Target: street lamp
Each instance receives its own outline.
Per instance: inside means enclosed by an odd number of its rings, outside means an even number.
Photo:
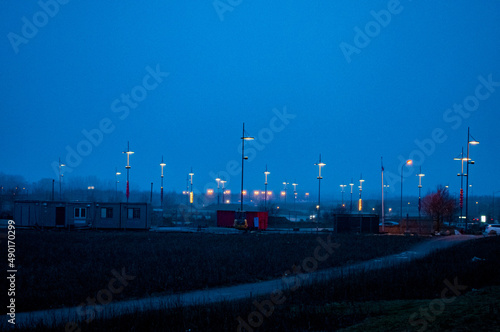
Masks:
[[[297,194],[296,187],[298,184],[294,182],[292,185],[293,185],[294,189],[294,205],[295,217],[295,221],[297,221],[297,215],[296,204],[296,200]]]
[[[220,191],[220,185],[221,179],[218,177],[215,179],[217,183],[217,203],[218,207],[220,203],[220,195],[219,197]]]
[[[241,193],[240,198],[241,200],[240,211],[243,212],[243,188],[244,170],[244,161],[248,159],[248,158],[244,153],[244,146],[245,140],[254,140],[254,137],[249,136],[245,136],[245,126],[243,122],[242,138],[241,136],[242,144],[242,167],[241,186]]]
[[[161,168],[161,207],[163,210],[163,181],[164,175],[163,170],[166,165],[163,160],[163,156],[162,155],[162,160],[160,164]]]
[[[419,174],[415,175],[419,177],[419,186],[418,184],[419,192],[418,203],[419,219],[421,218],[421,191],[422,187],[421,180],[425,175],[426,174],[423,174],[420,166],[420,170]]]
[[[344,208],[345,207],[344,202],[344,195],[345,187],[348,185],[342,184],[339,186],[341,187],[342,203],[342,208]]]
[[[469,146],[472,145],[478,145],[479,143],[478,141],[474,139],[470,133],[470,127],[468,127],[467,151],[467,156],[466,185],[466,204],[465,225],[465,230],[467,233],[468,213],[468,192],[469,184],[468,186],[469,178],[469,164],[475,163],[471,161],[469,155]]]
[[[359,190],[359,194],[358,209],[358,213],[361,213],[362,211],[362,183],[366,180],[362,179],[362,175],[361,173],[359,183],[360,181]]]
[[[384,172],[383,161],[383,157],[381,157],[381,218],[382,228],[382,232],[385,232],[385,216],[384,197]]]
[[[267,211],[267,190],[268,180],[268,176],[270,173],[267,168],[267,163],[266,165],[266,169],[264,173],[265,175],[265,211]]]
[[[60,157],[59,159],[58,167],[59,169],[59,200],[61,200],[62,194],[62,179],[63,175],[61,171],[61,168],[67,165],[61,163]]]
[[[321,213],[320,209],[321,205],[321,179],[323,178],[321,175],[321,167],[326,166],[326,164],[321,162],[321,152],[319,155],[319,161],[315,164],[313,165],[318,166],[318,169],[319,173],[317,178],[318,180],[318,204],[316,207],[316,208],[318,211],[318,216],[317,221],[318,223],[321,218]]]
[[[222,199],[224,205],[225,203],[224,197],[225,191],[225,183],[228,182],[224,180],[220,180],[220,183],[222,183]]]
[[[118,169],[115,167],[115,201],[119,200],[117,198],[117,194],[118,190],[117,189],[119,181],[117,176],[122,174],[116,170]]]
[[[463,177],[467,175],[465,174],[464,173],[464,165],[463,167],[464,161],[467,161],[467,158],[464,158],[464,155],[463,148],[462,146],[462,151],[460,157],[453,158],[455,159],[453,160],[461,161],[461,173],[459,173],[456,175],[461,177],[460,197],[459,199],[460,213],[460,219],[464,218],[463,217]]]
[[[191,166],[191,171],[188,175],[190,176],[190,185],[189,200],[191,208],[191,215],[192,213],[194,199],[193,188],[193,178],[194,174]]]
[[[284,185],[283,189],[284,197],[284,204],[286,208],[287,192],[287,188],[288,190],[287,186],[289,183],[285,181],[284,183],[283,181],[283,187]]]
[[[410,159],[409,159],[402,165],[401,170],[401,193],[400,216],[400,222],[402,222],[403,217],[403,210],[402,206],[403,198],[403,169],[405,165],[409,166],[412,165],[413,161]]]
[[[127,144],[127,151],[123,151],[122,153],[125,153],[127,156],[127,164],[125,168],[126,168],[127,172],[126,192],[127,203],[128,205],[129,199],[129,193],[130,195],[129,186],[129,171],[131,167],[129,162],[131,153],[132,154],[134,154],[134,152],[130,151],[129,145],[129,141]]]
[[[351,183],[349,184],[350,186],[350,212],[352,215],[352,208],[353,208],[352,204],[353,200],[352,201],[353,195],[353,187],[354,185],[352,177],[351,179]]]
[[[318,213],[317,217],[317,221],[318,223],[321,217],[320,214],[320,191],[321,185],[320,187],[322,177],[321,174],[321,168],[327,164],[321,162],[321,155],[320,153],[318,163],[313,164],[319,167],[319,174],[317,178],[318,180],[318,196],[317,213]]]

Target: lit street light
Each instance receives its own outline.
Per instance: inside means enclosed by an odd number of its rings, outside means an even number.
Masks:
[[[294,182],[292,185],[293,185],[294,189],[294,205],[295,217],[295,221],[297,221],[297,217],[296,202],[297,192],[296,187],[298,184]]]
[[[463,177],[467,175],[465,174],[464,173],[464,165],[463,167],[464,161],[467,161],[467,158],[464,158],[464,155],[463,148],[462,146],[462,151],[460,157],[453,158],[455,159],[453,160],[461,161],[461,173],[459,173],[456,175],[461,177],[461,183],[459,200],[460,212],[460,218],[458,219],[462,219],[464,217],[463,214]]]
[[[220,185],[221,179],[218,177],[215,179],[217,183],[217,206],[221,205],[220,204],[220,195],[219,197],[220,191]]]
[[[130,152],[129,143],[128,141],[127,146],[127,151],[123,151],[122,153],[125,153],[127,156],[127,163],[126,167],[127,173],[126,192],[127,204],[129,201],[129,193],[130,195],[129,186],[129,171],[131,167],[130,164],[130,155],[135,153],[131,151]]]
[[[119,180],[118,179],[118,175],[121,175],[121,173],[117,171],[117,169],[115,166],[115,201],[119,200],[117,199],[118,187]]]
[[[242,144],[242,163],[241,168],[242,166],[241,186],[241,193],[240,197],[241,201],[240,212],[243,212],[243,189],[244,169],[244,161],[247,160],[248,160],[248,158],[244,153],[244,146],[245,140],[254,140],[254,137],[249,136],[245,136],[245,126],[243,122],[242,138],[241,136]]]
[[[321,175],[321,168],[327,164],[321,162],[321,155],[320,153],[318,163],[313,164],[319,167],[319,174],[317,178],[318,180],[318,195],[317,214],[317,222],[319,222],[321,218],[320,211],[320,205],[321,207],[320,201],[320,197],[321,179],[323,178]]]
[[[162,155],[162,160],[160,164],[161,168],[161,202],[161,207],[163,210],[163,181],[164,175],[163,170],[166,165],[163,160],[163,156]]]
[[[342,184],[340,185],[341,189],[342,203],[342,208],[346,207],[345,206],[344,201],[344,197],[345,187],[348,185]]]
[[[401,170],[401,200],[400,209],[401,207],[400,214],[400,222],[402,222],[403,218],[403,210],[402,206],[403,198],[403,169],[405,165],[409,165],[408,166],[412,165],[413,161],[410,159],[409,159],[402,165]]]
[[[59,170],[59,200],[63,199],[62,198],[62,179],[63,175],[61,171],[61,168],[67,165],[61,163],[60,158],[59,157],[59,162],[58,166]]]
[[[383,161],[383,157],[381,157],[381,197],[382,195],[381,204],[381,218],[382,228],[382,232],[385,232],[385,216],[384,197],[384,172]]]
[[[419,177],[419,186],[418,184],[419,192],[418,203],[419,219],[421,218],[421,193],[422,185],[421,181],[423,176],[424,178],[425,174],[423,174],[420,166],[420,170],[419,174],[415,175]]]
[[[287,186],[289,183],[285,181],[284,183],[283,181],[283,193],[282,191],[284,198],[284,205],[286,208],[287,194],[287,188],[288,190]]]
[[[358,213],[362,213],[362,206],[363,208],[362,199],[362,183],[366,180],[362,179],[362,174],[361,174],[359,182],[360,182],[359,189],[359,194],[358,209]]]
[[[189,200],[191,208],[191,214],[192,214],[194,198],[193,189],[193,178],[194,174],[191,166],[191,171],[188,175],[190,176],[190,185]]]
[[[349,184],[350,186],[350,212],[352,215],[353,204],[352,206],[353,200],[353,187],[354,185],[352,177],[351,179],[351,183]]]
[[[474,139],[470,133],[470,127],[468,127],[467,151],[467,156],[466,185],[466,204],[465,225],[465,230],[467,233],[468,213],[468,192],[469,184],[468,186],[469,178],[469,164],[475,163],[471,161],[469,155],[469,146],[472,145],[478,145],[479,143],[478,141]]]
[[[225,203],[224,197],[225,191],[225,183],[228,182],[224,180],[220,180],[220,182],[222,185],[222,199],[224,205]]]
[[[266,169],[264,173],[265,175],[265,211],[267,211],[267,190],[268,180],[268,176],[270,173],[267,168],[267,163],[266,165]]]

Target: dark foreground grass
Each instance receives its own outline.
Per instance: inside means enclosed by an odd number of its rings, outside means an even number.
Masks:
[[[245,233],[230,235],[157,233],[151,232],[93,231],[40,231],[22,230],[17,233],[16,261],[18,265],[16,303],[18,312],[73,306],[77,306],[89,297],[95,297],[100,290],[107,289],[110,281],[115,277],[112,270],[136,277],[119,293],[113,295],[113,301],[160,295],[233,284],[254,282],[279,277],[295,264],[299,265],[305,257],[311,256],[318,245],[318,237],[326,240],[330,234],[285,234]],[[352,235],[332,236],[332,241],[340,245],[329,259],[319,265],[319,269],[327,268],[370,259],[404,251],[425,240],[417,237],[383,236]],[[5,278],[0,283],[4,289]]]
[[[285,302],[275,306],[268,316],[262,315],[262,323],[255,321],[253,331],[332,331],[347,328],[357,331],[373,330],[377,331],[396,330],[402,331],[445,330],[455,331],[478,330],[500,330],[499,307],[500,287],[490,287],[500,285],[500,237],[470,241],[435,253],[422,259],[382,270],[345,275],[340,279],[302,286],[294,291],[289,290],[284,293]],[[254,301],[258,303],[269,300],[270,295],[255,299],[186,308],[178,307],[145,313],[134,313],[111,319],[96,319],[88,324],[82,323],[80,327],[83,331],[130,331],[236,331],[238,327],[238,317],[247,322],[250,314],[257,311]],[[438,306],[443,290],[447,287],[446,280],[460,285],[458,295],[451,292],[446,293],[446,305]],[[48,327],[37,326],[41,330],[64,329],[64,325]]]

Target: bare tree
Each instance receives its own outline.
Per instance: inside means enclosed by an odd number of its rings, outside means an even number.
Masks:
[[[452,216],[456,208],[456,204],[453,198],[450,197],[449,193],[447,188],[438,185],[436,192],[429,194],[422,199],[422,209],[424,213],[432,217],[436,222],[436,231],[440,231],[443,220]]]

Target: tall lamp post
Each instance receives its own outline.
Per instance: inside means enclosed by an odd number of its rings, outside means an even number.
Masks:
[[[127,163],[126,168],[127,172],[126,189],[126,193],[127,203],[128,205],[130,192],[129,187],[129,172],[131,167],[130,164],[130,155],[135,153],[131,151],[130,152],[129,143],[128,141],[127,146],[127,151],[121,152],[124,153],[127,155]]]
[[[241,186],[240,201],[241,199],[240,211],[243,212],[243,200],[244,196],[243,191],[244,168],[244,161],[248,159],[248,158],[244,153],[244,144],[246,140],[254,140],[254,137],[249,136],[245,136],[245,125],[243,122],[242,138],[241,136],[242,144],[242,163],[241,168],[242,166]]]
[[[469,179],[469,164],[473,164],[474,162],[470,160],[469,153],[469,146],[472,145],[478,145],[479,143],[478,141],[474,139],[470,133],[470,127],[468,127],[467,151],[467,160],[466,181],[466,204],[465,225],[465,230],[467,233],[468,213],[468,193],[469,183],[468,185]]]
[[[268,176],[270,173],[267,168],[267,163],[266,165],[266,169],[264,173],[265,175],[265,211],[267,211],[267,190],[268,180]]]
[[[225,191],[225,183],[228,182],[224,180],[220,180],[220,182],[222,185],[222,196],[223,204],[225,204],[225,195],[224,197]]]
[[[61,169],[62,167],[66,166],[65,164],[61,163],[60,157],[59,159],[58,167],[59,169],[59,200],[63,199],[62,198],[62,179],[63,175]]]
[[[382,196],[381,205],[381,218],[382,228],[382,232],[385,232],[385,216],[384,197],[384,172],[383,161],[383,157],[381,157],[381,198]]]
[[[342,184],[340,185],[341,189],[342,203],[342,208],[346,207],[345,206],[344,201],[344,197],[345,187],[348,185]]]
[[[189,200],[191,208],[191,215],[192,213],[194,199],[193,188],[193,178],[194,174],[191,166],[191,171],[188,175],[190,176],[190,185]]]
[[[362,199],[362,185],[365,180],[363,179],[362,178],[362,174],[361,174],[359,182],[360,182],[359,189],[359,194],[358,209],[358,213],[362,213],[362,206],[363,208]]]
[[[294,188],[294,207],[295,217],[295,221],[297,221],[297,217],[296,202],[297,193],[296,186],[299,185],[295,182],[292,184]]]
[[[116,170],[118,169],[115,167],[115,201],[119,200],[118,199],[117,197],[118,191],[118,185],[119,181],[117,176],[122,174]]]
[[[160,164],[161,168],[161,201],[160,199],[161,205],[162,210],[163,208],[163,181],[164,175],[163,170],[166,165],[163,160],[163,156],[162,155],[162,160]]]
[[[460,157],[453,158],[455,159],[453,160],[461,161],[461,172],[456,175],[461,177],[461,183],[459,200],[460,214],[460,219],[464,218],[463,217],[463,177],[467,175],[465,174],[464,173],[464,161],[467,161],[467,158],[464,158],[464,155],[463,148],[462,146],[462,151]]]
[[[284,204],[286,208],[287,196],[287,191],[288,187],[287,186],[289,183],[285,181],[284,183],[283,181],[283,187],[284,185],[283,189],[284,197]]]
[[[350,185],[350,212],[352,215],[353,204],[352,206],[353,200],[353,187],[354,185],[353,180],[351,177],[351,181],[349,185]]]
[[[419,191],[418,204],[419,220],[421,217],[421,195],[422,183],[421,181],[423,176],[424,178],[425,174],[423,174],[420,166],[420,171],[417,175],[419,178],[419,183],[418,187]]]
[[[217,204],[219,207],[220,203],[220,185],[221,179],[218,177],[215,179],[217,183]]]
[[[400,222],[402,222],[403,218],[403,211],[402,207],[403,197],[403,169],[405,165],[409,166],[412,165],[413,161],[410,159],[409,159],[402,165],[401,170],[401,196],[400,213]]]
[[[317,216],[318,223],[321,217],[320,210],[321,206],[320,201],[320,197],[321,179],[323,178],[321,175],[321,169],[324,165],[325,166],[327,165],[321,161],[321,155],[320,153],[318,163],[313,164],[319,167],[319,174],[317,178],[318,180],[318,195]]]

